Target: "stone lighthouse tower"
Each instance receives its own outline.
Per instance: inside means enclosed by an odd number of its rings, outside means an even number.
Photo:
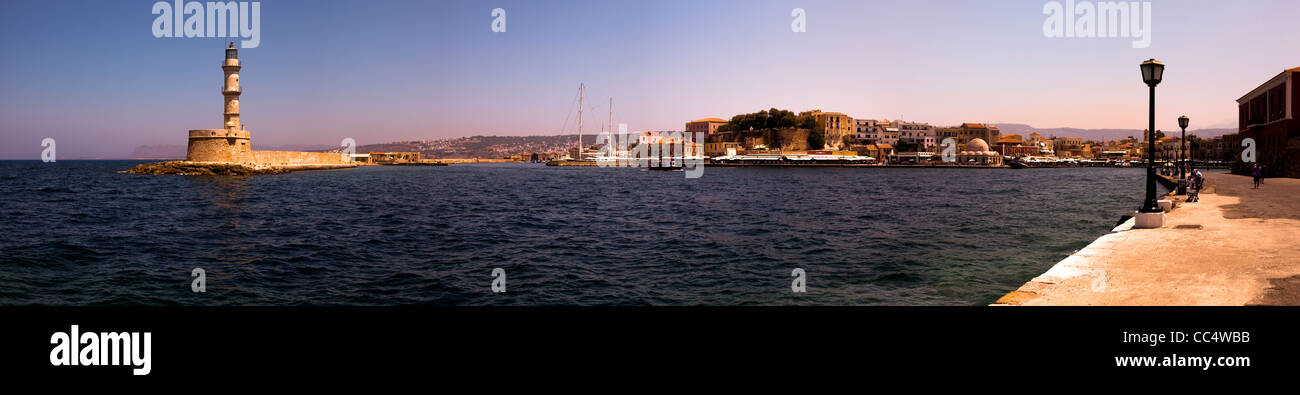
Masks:
[[[239,98],[241,91],[239,84],[239,72],[241,68],[238,56],[238,50],[234,47],[233,41],[226,50],[225,59],[222,66],[224,74],[224,85],[222,89],[222,94],[224,98],[224,129],[229,130],[243,130],[239,117]]]
[[[238,52],[232,42],[225,52],[225,57],[222,67],[225,76],[221,92],[224,98],[223,129],[210,129],[190,130],[186,160],[198,162],[251,163],[254,161],[250,145],[250,133],[244,129],[244,125],[240,121],[239,98],[242,92],[239,83],[239,72],[241,68]]]

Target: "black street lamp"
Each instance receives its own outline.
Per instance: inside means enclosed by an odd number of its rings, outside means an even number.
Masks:
[[[1152,58],[1140,64],[1140,67],[1144,81],[1149,87],[1149,125],[1147,138],[1148,142],[1148,161],[1146,183],[1146,194],[1144,202],[1138,212],[1147,213],[1157,213],[1162,212],[1156,198],[1156,171],[1154,161],[1155,149],[1155,88],[1161,82],[1164,69],[1164,64]]]
[[[1180,140],[1180,151],[1179,155],[1180,169],[1180,178],[1186,178],[1186,158],[1183,151],[1185,150],[1186,144],[1186,129],[1190,119],[1184,115],[1178,118],[1178,123],[1182,131],[1182,136]]]

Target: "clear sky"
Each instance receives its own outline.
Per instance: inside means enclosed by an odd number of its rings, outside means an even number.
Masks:
[[[595,1],[263,1],[259,47],[241,50],[242,116],[256,145],[333,144],[351,136],[361,144],[482,134],[509,135],[560,134],[581,81],[588,86],[587,133],[606,123],[608,98],[615,97],[615,123],[627,123],[632,130],[681,130],[685,121],[775,107],[799,111],[817,108],[863,118],[907,119],[949,126],[965,121],[1026,123],[1037,127],[1146,128],[1147,94],[1137,65],[1152,56],[1169,65],[1158,91],[1158,128],[1175,131],[1178,114],[1191,116],[1193,128],[1236,127],[1235,99],[1286,68],[1300,66],[1300,32],[1295,30],[1300,0],[1206,1],[1152,1],[1151,44],[1146,48],[1132,48],[1132,38],[1049,38],[1044,36],[1044,0],[912,1],[607,0]],[[120,158],[142,144],[185,144],[186,130],[221,126],[220,61],[228,38],[154,38],[152,1],[23,1],[2,3],[0,61],[6,76],[0,101],[0,158],[39,159],[41,139],[55,137],[61,158],[101,155]],[[506,33],[492,33],[492,8],[506,9]],[[791,32],[793,8],[806,10],[806,33]]]

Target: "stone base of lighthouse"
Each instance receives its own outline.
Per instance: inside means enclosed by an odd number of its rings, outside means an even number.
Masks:
[[[189,131],[189,136],[186,160],[193,162],[243,163],[252,164],[256,162],[251,149],[249,132],[245,130],[225,129],[200,129]]]

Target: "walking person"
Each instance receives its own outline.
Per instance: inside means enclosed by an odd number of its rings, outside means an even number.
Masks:
[[[1192,170],[1190,173],[1188,195],[1187,202],[1199,202],[1199,192],[1202,190],[1204,182],[1203,174],[1196,170]]]
[[[1262,167],[1259,163],[1255,163],[1252,172],[1254,184],[1254,189],[1258,189],[1261,183],[1262,173]]]

